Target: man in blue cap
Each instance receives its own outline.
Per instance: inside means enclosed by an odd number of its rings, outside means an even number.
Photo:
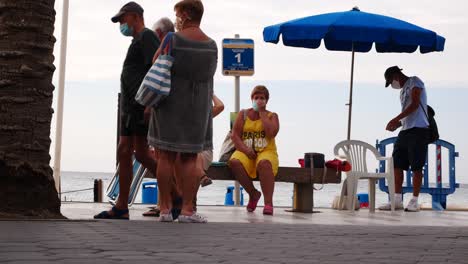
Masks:
[[[402,69],[397,66],[392,66],[385,71],[384,76],[386,81],[385,86],[389,86],[400,91],[400,98],[402,110],[396,117],[389,121],[386,127],[387,131],[394,131],[401,126],[401,128],[394,146],[393,154],[395,182],[395,209],[403,209],[402,193],[403,175],[403,170],[411,170],[413,174],[413,196],[404,211],[414,212],[419,211],[418,197],[421,187],[423,175],[422,170],[426,161],[427,149],[429,134],[429,123],[427,115],[427,101],[426,90],[423,82],[416,76],[409,77],[402,73]],[[390,210],[390,203],[378,207],[381,210]]]
[[[121,89],[119,121],[120,133],[118,149],[119,173],[119,180],[120,190],[118,199],[115,205],[111,210],[101,212],[93,218],[116,219],[129,219],[128,208],[128,201],[129,191],[133,173],[132,168],[132,155],[135,154],[135,158],[146,168],[154,174],[156,170],[156,163],[154,159],[150,154],[147,142],[147,136],[148,130],[147,121],[149,116],[149,112],[145,112],[145,107],[139,104],[135,100],[135,96],[143,79],[152,65],[152,59],[160,44],[160,41],[153,31],[145,27],[143,15],[144,10],[140,5],[134,2],[129,2],[123,6],[117,14],[111,18],[112,23],[120,23],[120,30],[121,34],[127,37],[132,37],[132,41],[128,49],[120,79],[121,83]]]

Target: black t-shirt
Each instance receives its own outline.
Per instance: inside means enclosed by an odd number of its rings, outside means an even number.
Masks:
[[[134,99],[139,87],[147,72],[152,67],[152,59],[160,44],[160,41],[154,32],[148,28],[144,28],[137,36],[133,38],[132,42],[128,49],[126,57],[123,66],[121,77],[121,109],[123,113],[129,113],[136,108],[141,109],[142,107]]]

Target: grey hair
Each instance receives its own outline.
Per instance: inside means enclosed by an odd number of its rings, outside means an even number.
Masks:
[[[165,17],[164,17],[155,22],[153,26],[153,31],[156,31],[156,29],[159,29],[165,34],[169,32],[175,32],[174,25],[174,24],[169,18]]]

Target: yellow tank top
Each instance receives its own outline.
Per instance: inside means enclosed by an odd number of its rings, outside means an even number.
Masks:
[[[264,130],[262,121],[260,119],[253,121],[246,115],[244,124],[243,128],[242,139],[244,143],[247,147],[253,148],[255,152],[259,153],[260,152],[269,150],[276,152],[276,148],[275,139],[266,137],[266,134]],[[273,113],[269,113],[270,118]]]

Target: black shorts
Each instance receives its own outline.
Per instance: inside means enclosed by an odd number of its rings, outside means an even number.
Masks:
[[[428,140],[429,132],[427,128],[412,128],[400,132],[394,146],[393,152],[392,156],[394,161],[394,167],[404,170],[409,170],[411,167],[411,171],[420,171],[424,166],[426,162],[428,146]]]
[[[144,119],[144,109],[143,105],[142,107],[137,107],[126,113],[120,112],[120,136],[142,136],[147,137],[148,131],[148,126]]]

